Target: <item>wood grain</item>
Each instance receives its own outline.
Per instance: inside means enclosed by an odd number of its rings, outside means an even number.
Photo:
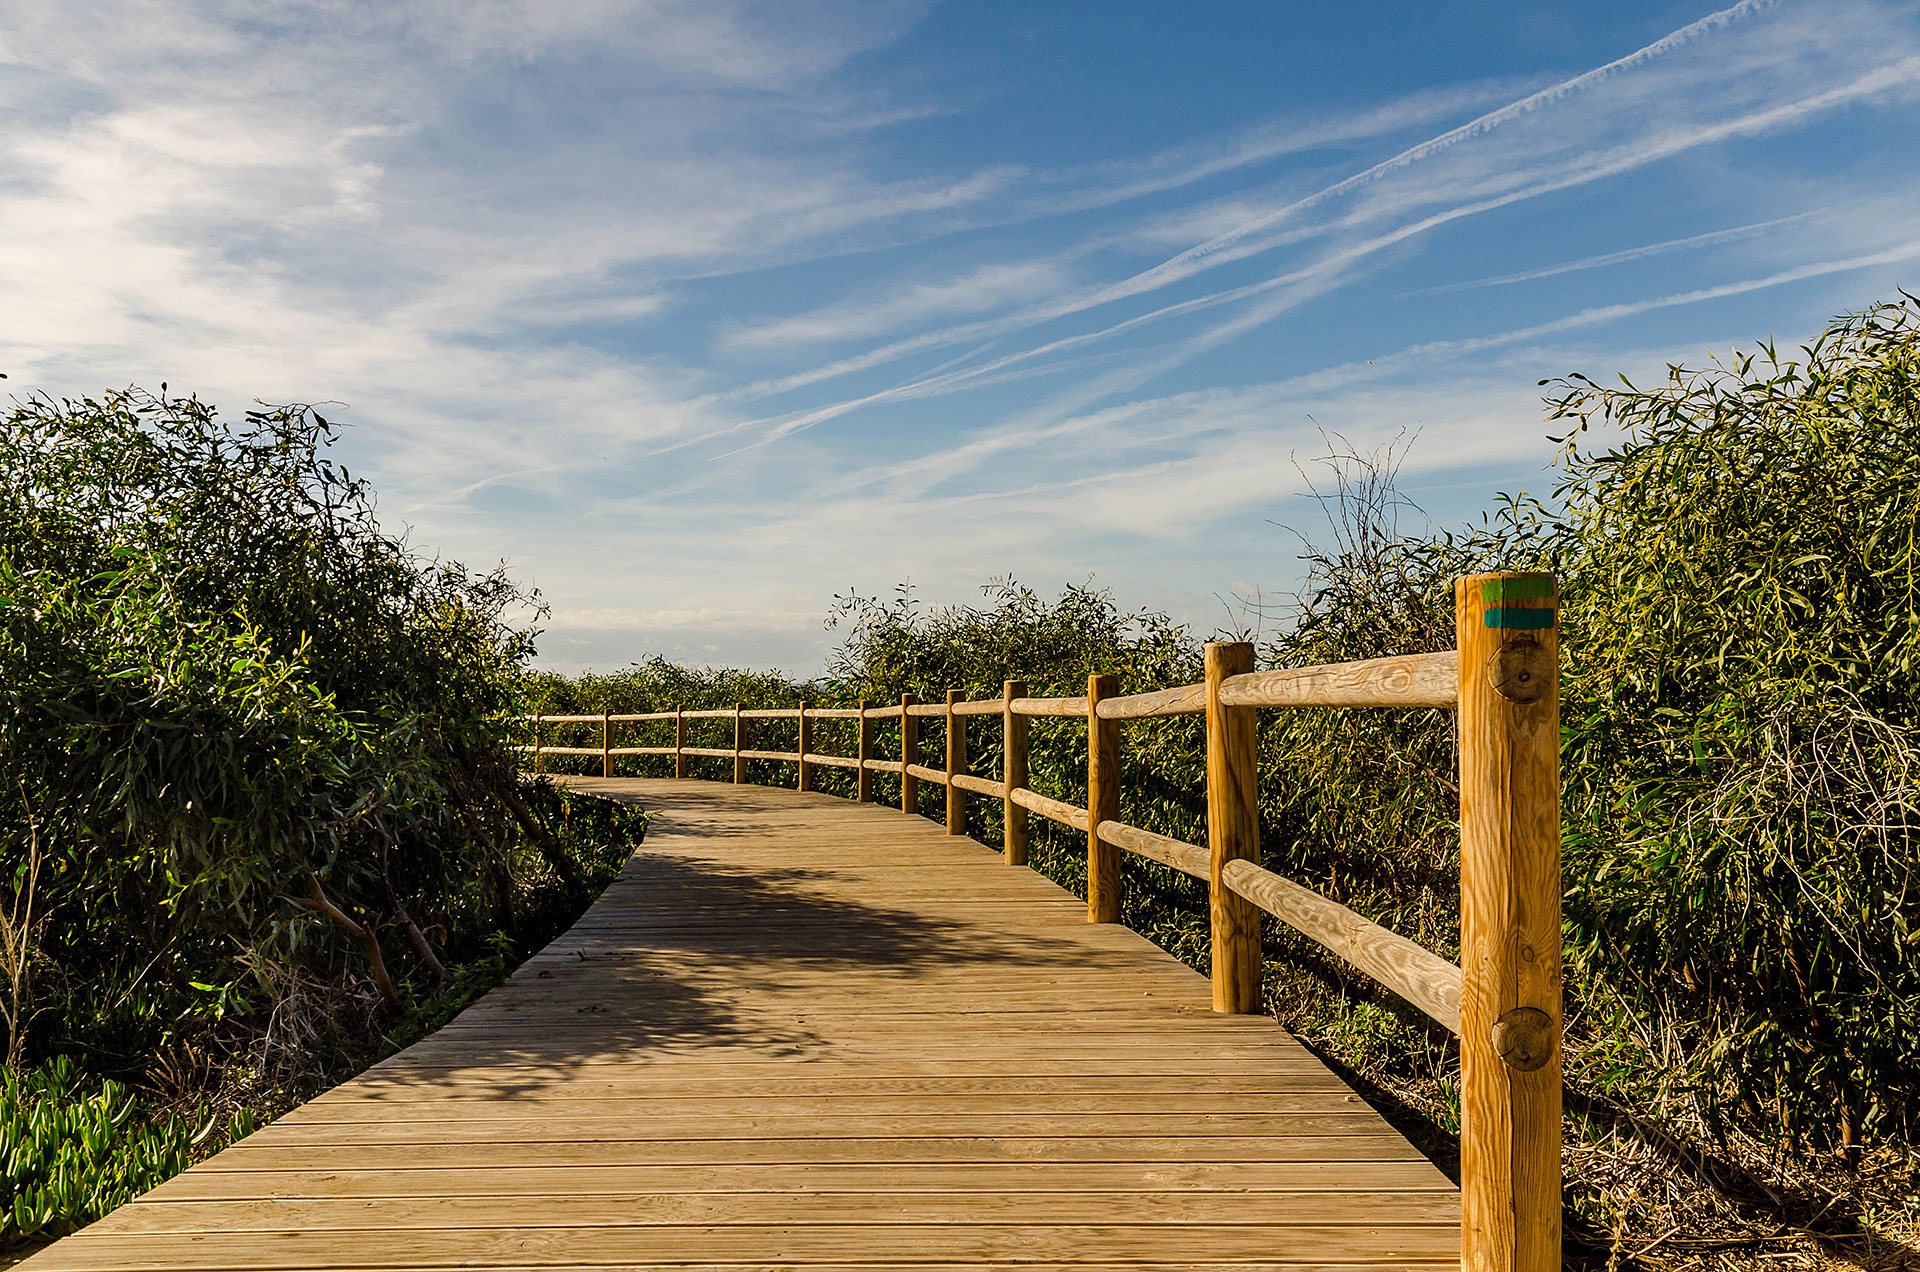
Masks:
[[[1345,961],[1387,987],[1457,1035],[1460,1031],[1461,970],[1437,955],[1328,898],[1248,861],[1235,861],[1222,870],[1227,887],[1341,957]]]
[[[1084,833],[1089,825],[1087,810],[1065,802],[1046,797],[1030,789],[1020,788],[1011,793],[1016,806],[1038,813],[1054,821]]]
[[[1112,820],[1105,820],[1098,824],[1099,835],[1105,842],[1201,879],[1209,879],[1211,875],[1208,849]]]
[[[1100,701],[1097,710],[1101,718],[1118,720],[1160,717],[1181,714],[1204,713],[1206,700],[1206,687],[1204,682],[1134,695],[1111,697]]]
[[[1494,1272],[1550,1272],[1561,1265],[1561,920],[1557,588],[1550,575],[1488,574],[1456,581],[1461,809],[1461,983],[1462,1255],[1465,1266]],[[1544,1020],[1546,1052],[1519,1066],[1501,1055],[1493,1033],[1503,1019],[1532,1011]],[[1502,658],[1530,655],[1529,664],[1544,668],[1546,683],[1516,702],[1495,688]],[[1502,613],[1547,611],[1545,624],[1501,624]]]
[[[1339,664],[1245,673],[1235,676],[1220,688],[1223,705],[1237,707],[1452,707],[1458,696],[1458,657],[1452,652],[1391,657]]]
[[[1247,642],[1210,642],[1205,646],[1207,763],[1206,770],[1209,838],[1211,959],[1214,1010],[1225,1013],[1248,1013],[1262,1011],[1261,988],[1262,959],[1259,909],[1229,888],[1223,875],[1228,862],[1244,860],[1259,864],[1261,858],[1257,804],[1257,740],[1253,709],[1222,702],[1221,694],[1227,679],[1252,671],[1255,649]]]
[[[1117,693],[1119,679],[1112,675],[1090,674],[1087,683],[1087,786],[1089,803],[1087,810],[1087,919],[1094,923],[1116,923],[1121,918],[1122,884],[1119,849],[1098,835],[1100,822],[1117,820],[1120,806],[1120,722],[1101,718],[1097,708],[1102,700]]]
[[[903,693],[900,705],[901,752],[900,783],[900,809],[903,814],[916,814],[918,810],[918,780],[913,771],[920,761],[918,720],[910,709],[915,705],[914,695]]]
[[[956,714],[956,708],[963,700],[960,690],[948,690],[945,697],[945,773],[943,779],[946,786],[945,821],[947,833],[951,836],[964,836],[966,832],[966,791],[954,779],[966,774],[969,766],[965,723],[965,717]]]
[[[1038,698],[1022,697],[1011,702],[1010,707],[1015,714],[1025,716],[1042,716],[1083,718],[1088,711],[1085,697]]]
[[[1029,721],[1012,710],[1012,703],[1027,694],[1026,682],[1008,679],[1003,685],[1002,737],[1003,747],[1003,835],[1002,854],[1004,862],[1011,866],[1026,866],[1028,862],[1029,832],[1027,808],[1016,800],[1017,793],[1028,785]]]

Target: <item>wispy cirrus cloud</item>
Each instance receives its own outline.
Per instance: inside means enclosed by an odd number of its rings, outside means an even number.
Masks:
[[[1306,92],[1270,112],[1098,153],[968,144],[992,92],[943,96],[903,69],[938,11],[917,3],[518,3],[47,5],[0,1],[0,366],[13,386],[68,392],[163,378],[236,408],[252,397],[346,400],[354,458],[426,544],[481,561],[509,555],[555,600],[561,663],[721,645],[728,630],[802,667],[825,640],[807,622],[834,592],[909,576],[950,595],[996,572],[1066,580],[1094,570],[1142,599],[1209,607],[1225,582],[1283,569],[1259,538],[1202,560],[1194,546],[1283,514],[1321,423],[1367,440],[1423,429],[1409,472],[1531,470],[1546,456],[1532,381],[1574,367],[1655,365],[1711,342],[1794,331],[1911,276],[1912,165],[1888,163],[1920,86],[1920,18],[1896,2],[1740,3],[1580,62],[1464,69],[1459,80],[1327,104]],[[1023,104],[1006,136],[1041,135],[1090,105],[1062,98],[1056,120]]]

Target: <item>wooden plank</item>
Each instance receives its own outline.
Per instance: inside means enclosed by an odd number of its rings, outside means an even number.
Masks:
[[[1111,1191],[1061,1191],[993,1197],[975,1191],[956,1195],[885,1190],[637,1193],[583,1195],[570,1191],[523,1194],[524,1205],[503,1208],[495,1197],[372,1198],[348,1204],[326,1197],[187,1202],[155,1199],[130,1206],[95,1227],[93,1237],[131,1231],[149,1234],[352,1231],[402,1232],[450,1228],[477,1230],[523,1227],[637,1227],[801,1223],[850,1226],[996,1223],[1095,1225],[1112,1221],[1117,1198]],[[1241,1192],[1128,1192],[1127,1223],[1174,1226],[1272,1226],[1296,1199],[1263,1198],[1264,1205],[1251,1205]],[[1448,1227],[1456,1219],[1454,1198],[1442,1191],[1365,1197],[1338,1194],[1312,1198],[1312,1224],[1330,1227]]]
[[[604,1227],[525,1227],[381,1230],[376,1241],[358,1233],[351,1266],[370,1269],[407,1268],[436,1263],[488,1268],[507,1261],[616,1262],[643,1256],[652,1263],[698,1263],[743,1261],[783,1266],[857,1257],[894,1266],[931,1260],[1000,1264],[1045,1260],[1121,1259],[1139,1261],[1194,1257],[1197,1236],[1184,1225],[1151,1224],[823,1223],[713,1228],[662,1224],[637,1231]],[[264,1233],[97,1235],[61,1243],[68,1256],[53,1264],[77,1272],[126,1272],[159,1266],[209,1272],[238,1266],[269,1272],[340,1265],[341,1234],[285,1231]],[[1450,1227],[1387,1225],[1385,1221],[1362,1227],[1269,1223],[1213,1227],[1203,1241],[1205,1256],[1222,1264],[1272,1259],[1277,1250],[1311,1249],[1319,1260],[1380,1263],[1437,1258],[1454,1243]]]
[[[661,1164],[571,1168],[565,1181],[572,1196],[600,1196],[822,1192],[886,1193],[962,1197],[1018,1192],[1039,1196],[1071,1191],[1185,1197],[1221,1192],[1266,1206],[1283,1194],[1351,1193],[1391,1198],[1393,1204],[1418,1197],[1440,1198],[1452,1217],[1458,1206],[1455,1191],[1424,1162],[1170,1163],[1156,1162],[1077,1162],[1070,1176],[1045,1162],[925,1163],[914,1165],[814,1164],[798,1169],[782,1162],[732,1166]],[[196,1168],[147,1194],[152,1201],[241,1201],[283,1198],[520,1197],[549,1195],[555,1185],[552,1171],[514,1167],[460,1166],[449,1168],[261,1171]]]

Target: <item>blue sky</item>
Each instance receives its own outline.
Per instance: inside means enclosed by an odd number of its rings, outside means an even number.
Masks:
[[[1046,591],[1093,576],[1126,604],[1162,607],[1206,630],[1246,622],[1244,598],[1283,595],[1299,580],[1291,528],[1311,532],[1319,514],[1301,494],[1326,430],[1367,449],[1407,435],[1402,485],[1440,519],[1475,515],[1501,490],[1552,488],[1537,380],[1573,371],[1644,378],[1774,334],[1788,343],[1920,279],[1920,5],[1859,0],[1741,5],[799,2],[134,4],[0,1],[0,366],[13,390],[71,394],[165,380],[238,414],[252,400],[341,402],[347,458],[421,547],[483,566],[503,559],[551,603],[542,660],[568,670],[649,656],[814,671],[836,637],[821,626],[834,595],[911,583],[927,602],[975,600],[984,581],[1009,574]]]

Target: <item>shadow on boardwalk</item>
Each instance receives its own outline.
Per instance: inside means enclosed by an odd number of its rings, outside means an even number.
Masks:
[[[653,791],[645,802],[656,821],[641,849],[576,925],[442,1031],[368,1073],[386,1090],[441,1082],[449,1071],[465,1071],[499,1099],[533,1093],[589,1064],[636,1064],[708,1056],[722,1048],[740,1060],[846,1059],[859,1052],[843,1024],[831,1041],[809,1022],[808,1006],[827,982],[869,1004],[878,1017],[903,1010],[936,1020],[943,1010],[943,987],[959,989],[994,967],[1035,983],[1129,968],[1136,960],[1123,950],[1106,957],[1083,944],[1008,932],[990,912],[975,920],[965,912],[992,904],[891,905],[848,895],[880,878],[880,892],[939,887],[917,882],[942,868],[919,861],[828,866],[771,865],[766,858],[771,843],[830,862],[844,856],[838,837],[805,804],[828,797],[705,785],[695,792]],[[939,840],[937,830],[878,806],[858,811],[892,832],[919,830],[944,849],[988,852],[965,840]],[[750,864],[729,859],[751,844]],[[855,811],[832,799],[835,813]]]

